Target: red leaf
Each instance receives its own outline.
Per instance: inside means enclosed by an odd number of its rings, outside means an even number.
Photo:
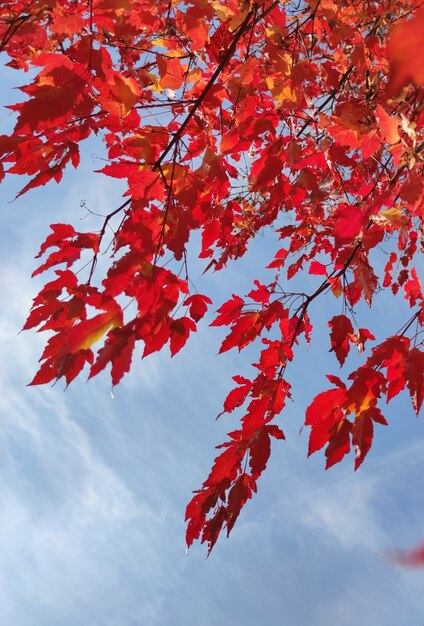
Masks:
[[[388,382],[387,389],[387,399],[388,401],[397,395],[404,388],[406,383],[405,376],[405,369],[410,341],[405,337],[393,336],[386,340],[378,346],[373,348],[371,357],[366,362],[373,368],[387,368],[386,378]]]
[[[237,347],[239,351],[254,340],[258,335],[262,327],[260,324],[260,315],[256,312],[246,312],[232,325],[230,332],[222,343],[219,352],[220,354],[227,351],[233,347]]]
[[[235,482],[228,495],[227,516],[226,515],[227,523],[227,535],[228,537],[239,515],[242,508],[246,502],[251,496],[252,490],[250,486],[250,478],[248,474],[242,473]]]
[[[244,305],[244,300],[238,296],[233,294],[232,298],[222,305],[218,310],[219,315],[215,319],[211,324],[211,326],[229,325],[237,319],[240,315],[242,308]]]
[[[207,489],[195,493],[192,499],[187,506],[186,509],[185,521],[187,521],[186,542],[188,548],[192,544],[194,540],[198,539],[202,530],[203,529],[208,511],[215,506],[217,499],[217,495],[209,490]]]
[[[169,328],[170,332],[170,344],[171,356],[173,356],[184,346],[188,339],[191,331],[196,331],[196,325],[189,317],[183,317],[172,321]]]
[[[249,449],[250,451],[250,457],[249,464],[251,469],[252,477],[255,481],[259,477],[265,468],[270,455],[271,448],[270,443],[270,436],[268,431],[264,426],[256,432],[251,441]]]
[[[193,320],[197,322],[204,316],[207,310],[207,305],[212,304],[212,300],[208,297],[200,294],[195,294],[186,299],[183,303],[183,306],[189,306],[189,313]]]
[[[403,287],[405,294],[410,306],[413,308],[420,299],[421,303],[424,299],[423,296],[422,287],[415,268],[411,268],[411,277],[408,281],[404,283]]]
[[[224,411],[228,413],[232,412],[236,408],[242,405],[245,401],[252,387],[252,383],[250,380],[240,376],[234,376],[233,379],[239,386],[234,389],[228,394],[226,399],[224,403]]]
[[[43,363],[36,374],[32,380],[29,384],[29,386],[42,384],[46,384],[54,380],[57,376],[57,371],[53,364],[50,360]]]
[[[283,431],[277,426],[272,424],[273,425],[267,425],[266,428],[270,436],[275,437],[273,438],[284,440],[285,438]]]
[[[394,144],[401,140],[399,135],[398,128],[400,124],[400,120],[399,118],[388,115],[381,105],[377,105],[376,113],[378,125],[384,141],[390,144]]]
[[[336,245],[342,245],[346,243],[352,243],[357,236],[362,232],[366,225],[368,220],[367,217],[362,208],[356,206],[343,204],[345,205],[340,205],[334,217],[335,219],[334,234]]]
[[[310,274],[319,275],[327,275],[327,271],[326,266],[316,261],[313,261],[310,266],[309,271]]]
[[[340,422],[335,433],[332,433],[327,447],[325,453],[327,459],[325,469],[328,469],[335,464],[341,461],[346,454],[350,452],[350,436],[352,428],[352,423],[345,419]]]
[[[348,450],[346,440],[346,426],[342,407],[346,398],[346,389],[343,387],[339,387],[318,394],[306,411],[305,425],[311,426],[311,430],[308,449],[308,457],[328,443],[326,452],[327,460],[326,468],[341,459]]]
[[[90,370],[89,379],[96,375],[110,362],[112,365],[111,375],[112,373],[112,383],[114,386],[118,384],[125,373],[129,371],[133,352],[135,344],[135,337],[130,327],[124,327],[120,328],[113,328],[109,333],[104,345],[99,351],[97,358]]]
[[[218,538],[220,532],[226,521],[226,511],[225,507],[221,506],[217,510],[212,518],[205,522],[203,530],[202,539],[202,543],[206,542],[208,546],[207,555],[209,556]]]
[[[205,482],[205,486],[215,486],[223,482],[230,484],[236,474],[241,462],[241,458],[239,453],[236,448],[236,446],[231,443],[229,447],[216,458],[210,474]]]
[[[360,354],[364,351],[365,342],[368,340],[375,340],[375,338],[369,330],[364,328],[359,328],[357,332],[351,337],[351,341],[356,345]]]
[[[22,103],[8,107],[20,112],[15,130],[24,131],[29,130],[33,132],[60,124],[70,117],[82,93],[84,93],[82,80],[74,70],[73,65],[65,55],[45,55],[38,59],[41,65],[43,61],[50,64],[50,69],[40,75],[39,81],[40,83],[34,97]]]
[[[259,281],[255,280],[256,289],[251,290],[248,294],[248,297],[252,299],[255,302],[261,303],[264,306],[268,304],[270,299],[271,293],[267,286],[263,285]]]
[[[328,325],[331,329],[330,337],[331,341],[331,351],[334,351],[341,366],[342,366],[350,350],[350,344],[349,346],[350,337],[353,333],[353,327],[351,321],[344,315],[339,315],[332,318],[328,323]]]
[[[277,268],[279,268],[283,266],[287,257],[289,253],[287,249],[281,248],[283,249],[278,250],[273,261],[267,266],[268,269]]]
[[[183,68],[179,59],[178,58],[166,59],[161,55],[157,55],[157,63],[159,71],[161,77],[160,82],[162,88],[177,89],[181,87],[183,80]]]
[[[345,388],[335,388],[323,392],[317,395],[306,411],[305,425],[313,427],[320,424],[321,420],[325,419],[332,416],[334,411],[338,411],[345,401],[346,393]]]
[[[345,385],[340,378],[334,375],[326,375],[326,376],[330,382],[331,382],[338,387],[343,389],[347,389]]]
[[[423,399],[424,381],[424,353],[417,348],[412,348],[407,355],[406,363],[404,375],[405,375],[406,383],[410,393],[413,406],[417,416],[422,406]]]
[[[355,470],[359,468],[371,447],[373,438],[373,421],[369,411],[360,414],[355,421],[352,432],[352,443],[355,447],[356,458],[355,459]]]
[[[73,238],[76,234],[76,232],[72,225],[66,224],[51,224],[50,229],[54,232],[49,235],[41,246],[39,252],[36,256],[36,258],[40,258],[49,247],[61,247],[63,244],[63,240],[66,239]]]

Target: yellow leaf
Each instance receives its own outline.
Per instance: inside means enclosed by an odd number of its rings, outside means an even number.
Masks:
[[[380,224],[389,224],[398,227],[402,225],[406,222],[406,218],[403,214],[400,206],[398,205],[389,209],[380,211],[375,217],[374,221]]]
[[[219,2],[213,1],[212,5],[218,17],[221,21],[226,22],[233,18],[235,14],[233,10],[229,7],[224,5]]]
[[[299,97],[297,92],[286,79],[279,79],[275,80],[272,76],[267,76],[266,81],[268,88],[271,92],[275,99],[280,103],[287,101],[296,103]]]
[[[137,82],[132,78],[123,76],[119,74],[114,74],[114,83],[111,90],[118,100],[118,104],[122,107],[124,116],[128,114],[132,108],[139,100],[141,92]]]

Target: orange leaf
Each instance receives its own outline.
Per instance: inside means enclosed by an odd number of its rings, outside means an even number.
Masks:
[[[381,105],[379,103],[377,106],[377,120],[380,131],[383,138],[386,143],[393,144],[397,143],[400,139],[398,128],[400,122],[399,118],[392,116],[388,115]]]

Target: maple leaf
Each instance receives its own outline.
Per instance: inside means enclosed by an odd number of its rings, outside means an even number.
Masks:
[[[327,275],[327,271],[326,267],[322,264],[316,261],[313,261],[310,266],[309,271],[310,274],[319,275]]]
[[[349,449],[349,445],[347,448],[346,436],[348,429],[345,423],[344,412],[341,408],[346,398],[346,388],[343,386],[318,394],[306,411],[305,421],[305,425],[312,427],[309,440],[308,457],[328,443],[329,451],[327,457],[327,467],[340,460]],[[340,452],[337,450],[340,446]]]
[[[211,326],[229,325],[239,317],[243,306],[244,306],[244,300],[238,296],[233,294],[232,300],[229,300],[218,309],[219,314],[211,324]]]
[[[417,348],[412,348],[407,355],[406,363],[404,375],[405,375],[406,383],[410,393],[414,409],[417,415],[421,408],[423,400],[424,386],[424,353]]]
[[[18,119],[15,130],[21,132],[28,128],[33,132],[61,123],[70,117],[83,93],[82,88],[83,81],[80,75],[85,69],[72,63],[68,58],[61,55],[46,54],[37,59],[37,64],[45,66],[45,70],[41,72],[38,78],[38,90],[30,90],[25,87],[21,89],[34,97],[22,103],[8,107],[18,112]]]
[[[180,351],[185,344],[189,337],[191,331],[196,331],[196,325],[189,317],[183,317],[178,319],[173,320],[170,325],[170,344],[171,356],[173,356]]]
[[[111,365],[111,373],[112,383],[114,386],[118,384],[125,373],[129,371],[133,352],[135,344],[135,337],[131,326],[123,326],[123,327],[113,328],[109,332],[106,340],[104,346],[100,349],[96,360],[90,368],[89,378],[97,375],[110,361]]]
[[[260,332],[261,324],[259,312],[247,312],[240,316],[239,319],[232,324],[230,333],[227,336],[222,343],[219,352],[222,353],[234,347],[238,347],[239,351],[254,340]]]
[[[330,337],[331,341],[331,350],[334,351],[341,366],[342,366],[349,352],[350,348],[349,342],[354,331],[351,321],[344,315],[339,315],[332,318],[328,323],[331,329]]]
[[[114,74],[111,86],[111,92],[116,99],[117,112],[124,115],[128,115],[133,106],[137,103],[141,95],[141,91],[136,81],[130,77],[126,77],[119,74]],[[104,100],[102,104],[104,108],[108,108]],[[112,106],[111,112],[115,111]]]
[[[254,479],[261,475],[265,468],[271,452],[270,437],[268,430],[264,427],[264,428],[257,430],[249,448],[250,452],[250,456],[249,463],[252,475]]]
[[[345,418],[338,423],[337,427],[332,429],[327,447],[325,451],[326,461],[325,469],[328,469],[335,464],[341,461],[346,454],[350,451],[351,444],[350,443],[350,437],[352,430],[352,425],[350,421]]]
[[[242,405],[245,401],[252,387],[252,382],[249,380],[241,376],[234,376],[233,379],[239,386],[234,389],[230,391],[224,403],[224,412],[230,413],[236,408]]]
[[[384,140],[385,141],[390,144],[396,144],[400,139],[398,128],[401,123],[399,119],[400,118],[389,116],[380,104],[377,107],[377,120],[379,127],[381,133]]]
[[[207,310],[207,305],[212,304],[212,300],[208,297],[200,294],[195,294],[186,299],[183,303],[184,306],[188,306],[190,315],[195,322],[197,322],[204,317]]]
[[[364,411],[358,416],[353,426],[352,439],[352,443],[355,447],[356,454],[355,463],[355,470],[359,468],[371,447],[373,438],[373,421],[369,411]]]
[[[335,215],[334,237],[337,245],[352,242],[363,230],[368,220],[366,215],[361,207],[348,205],[343,204],[339,206]]]
[[[250,476],[243,472],[235,482],[230,491],[228,496],[227,515],[226,519],[227,523],[227,535],[228,537],[240,513],[241,509],[249,498],[251,497],[252,491],[250,484]]]

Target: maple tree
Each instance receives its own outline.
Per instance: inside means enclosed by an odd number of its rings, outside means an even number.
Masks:
[[[197,292],[187,273],[187,257],[196,253],[189,244],[191,232],[199,230],[205,271],[217,271],[243,256],[253,238],[264,228],[275,230],[281,242],[266,264],[272,278],[266,285],[254,279],[249,294],[235,294],[221,305],[211,325],[229,327],[219,352],[256,345],[258,353],[252,377],[234,376],[235,386],[224,401],[223,413],[239,412],[241,425],[227,436],[208,476],[187,507],[187,545],[199,538],[211,551],[222,529],[229,534],[267,464],[272,439],[285,439],[279,417],[290,394],[290,367],[300,341],[310,342],[314,321],[311,303],[323,297],[334,299],[339,312],[328,320],[329,347],[342,367],[353,347],[363,356],[362,364],[344,379],[328,374],[330,388],[316,395],[306,412],[305,424],[310,430],[308,455],[324,448],[327,469],[353,450],[357,470],[371,448],[375,424],[387,425],[381,406],[406,389],[417,415],[423,400],[423,294],[416,267],[423,230],[424,67],[419,57],[424,45],[424,6],[416,0],[298,0],[294,1],[244,0],[7,0],[1,3],[0,47],[10,67],[30,74],[30,82],[20,88],[26,98],[10,106],[17,119],[13,132],[0,137],[1,177],[8,173],[28,176],[19,195],[52,180],[60,182],[65,166],[79,167],[79,144],[93,134],[103,141],[108,162],[99,173],[127,182],[124,201],[101,218],[96,232],[78,232],[70,224],[53,224],[37,256],[44,259],[33,275],[49,270],[55,273],[36,297],[24,328],[50,332],[33,385],[64,379],[67,385],[86,367],[91,378],[110,365],[113,386],[129,371],[136,342],[142,342],[144,357],[169,345],[171,356],[181,350],[213,302],[208,296]],[[377,290],[405,300],[411,312],[401,329],[389,329],[387,338],[373,347],[373,329],[358,327],[354,311],[361,300],[372,307]],[[317,286],[308,293],[287,288],[303,275],[313,277]],[[100,254],[109,253],[109,267],[96,266]]]

